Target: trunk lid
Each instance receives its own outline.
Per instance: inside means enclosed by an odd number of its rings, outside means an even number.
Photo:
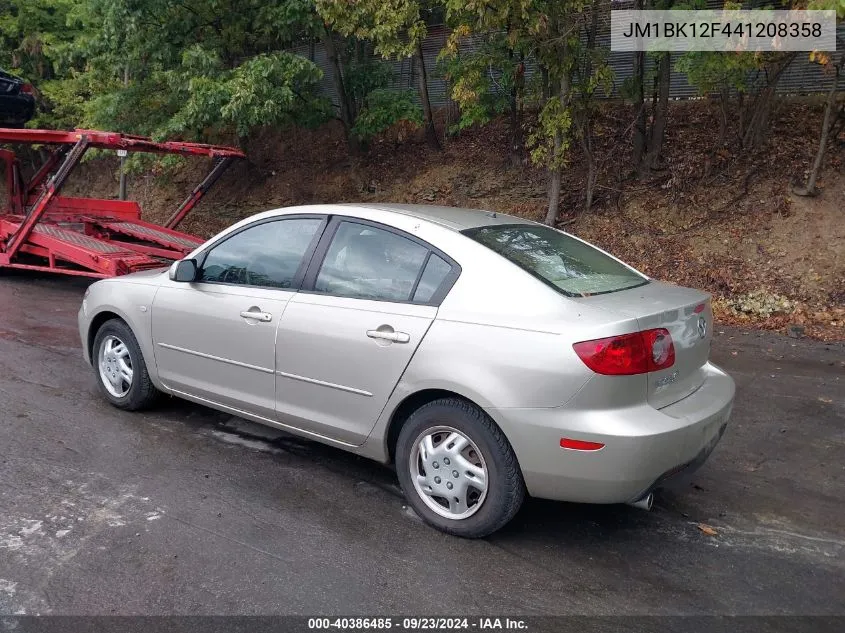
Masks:
[[[677,402],[697,390],[706,378],[703,368],[709,357],[713,326],[713,319],[710,295],[700,291],[652,281],[644,286],[591,297],[578,298],[578,302],[606,310],[620,316],[636,319],[640,330],[665,328],[671,335],[675,351],[675,362],[670,368],[647,374],[647,399],[650,405],[659,409]]]

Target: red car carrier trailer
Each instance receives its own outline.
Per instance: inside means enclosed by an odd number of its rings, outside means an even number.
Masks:
[[[24,181],[16,153],[0,148],[0,161],[4,162],[8,206],[0,211],[0,267],[26,269],[102,278],[165,266],[173,260],[181,259],[205,240],[175,230],[235,158],[243,158],[244,154],[236,148],[184,142],[155,142],[147,138],[124,134],[89,130],[62,131],[0,128],[0,145],[11,144],[45,145],[50,151],[49,158],[28,181]],[[142,221],[139,203],[121,200],[61,197],[59,193],[68,176],[89,148],[212,157],[215,161],[213,169],[179,206],[163,226]]]

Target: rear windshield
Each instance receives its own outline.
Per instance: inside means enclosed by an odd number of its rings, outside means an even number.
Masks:
[[[552,228],[538,225],[497,225],[464,230],[465,235],[488,247],[559,291],[569,296],[585,296],[613,292],[631,288],[649,283],[647,279],[597,249]]]

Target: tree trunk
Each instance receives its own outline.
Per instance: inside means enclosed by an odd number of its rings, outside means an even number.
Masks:
[[[752,110],[742,137],[742,148],[745,150],[750,150],[758,147],[762,144],[768,124],[769,115],[771,110],[774,96],[774,86],[766,86],[761,91],[753,101],[751,106]]]
[[[522,99],[524,92],[524,76],[525,70],[524,55],[521,55],[520,61],[514,66],[514,80],[509,99],[510,143],[509,162],[511,167],[517,168],[522,166],[524,157],[524,143],[522,127]],[[509,57],[513,65],[514,51],[509,49]]]
[[[635,52],[633,63],[633,87],[634,93],[633,98],[635,118],[633,128],[633,148],[632,159],[634,170],[639,171],[644,159],[647,147],[646,132],[646,117],[644,95],[644,84],[645,52]]]
[[[541,93],[544,100],[551,98],[553,91],[552,91],[548,68],[544,65],[538,62],[541,78]]]
[[[554,139],[553,158],[553,163],[549,170],[549,179],[548,208],[544,223],[553,227],[557,218],[560,200],[562,163],[563,140],[561,132],[557,132]],[[568,70],[564,70],[560,80],[558,98],[564,108],[569,105],[570,91],[570,79]],[[564,60],[569,52],[564,44],[564,50],[562,56]]]
[[[719,133],[716,144],[717,148],[721,148],[727,139],[729,104],[730,96],[729,89],[725,86],[723,86],[720,91],[720,100],[719,104],[720,108],[720,124]]]
[[[416,56],[420,71],[418,79],[418,86],[424,114],[425,137],[428,144],[431,148],[438,150],[442,149],[436,130],[433,119],[432,109],[429,96],[427,77],[427,72],[425,66],[422,46],[422,42],[418,42]]]
[[[751,115],[746,124],[742,139],[742,148],[746,150],[753,149],[761,145],[768,127],[768,122],[774,100],[777,85],[783,73],[797,55],[794,51],[778,59],[770,69],[771,73],[767,84],[752,101],[749,107]]]
[[[659,161],[665,137],[665,132],[667,121],[670,88],[671,52],[666,52],[661,56],[658,67],[658,80],[657,93],[654,108],[654,115],[648,142],[648,151],[645,163],[646,171],[655,169]]]
[[[561,168],[557,166],[549,169],[548,210],[544,221],[547,226],[554,226],[557,218],[560,201],[561,183]],[[559,153],[561,145],[560,135],[558,134],[555,139],[555,154]]]
[[[321,37],[331,69],[333,85],[338,96],[340,117],[348,145],[349,153],[354,156],[361,155],[362,148],[359,140],[352,132],[355,117],[350,104],[348,93],[345,86],[342,70],[332,34],[326,27],[322,30]]]
[[[843,64],[845,64],[845,53],[835,67],[832,85],[827,97],[824,114],[818,149],[816,155],[806,186],[803,190],[795,190],[800,195],[817,195],[816,184],[823,160],[832,125],[832,114],[835,107],[840,74]]]
[[[582,87],[581,138],[582,149],[586,160],[588,169],[585,187],[585,211],[589,211],[593,202],[594,189],[597,177],[597,168],[595,155],[593,151],[592,124],[592,92],[585,88],[591,80],[593,71],[592,64],[592,57],[595,46],[598,29],[598,18],[600,7],[600,0],[593,0],[591,9],[590,24],[586,36],[586,52],[583,73],[581,80]]]
[[[647,147],[646,130],[646,117],[644,97],[645,52],[634,52],[632,77],[633,83],[633,100],[635,117],[633,128],[633,148],[632,159],[634,170],[639,172],[641,168]],[[634,10],[642,10],[644,5],[643,0],[635,0]]]
[[[584,210],[588,211],[592,208],[595,185],[597,178],[597,168],[595,156],[593,150],[591,121],[588,119],[584,125],[584,130],[582,136],[582,147],[587,164],[588,170],[585,188],[585,205]]]

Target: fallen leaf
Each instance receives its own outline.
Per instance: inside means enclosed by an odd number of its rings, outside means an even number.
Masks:
[[[698,523],[697,528],[702,532],[710,536],[717,536],[718,532],[712,527],[702,523]]]
[[[828,404],[832,403],[832,399],[822,397],[818,397],[818,400],[824,403]]]

